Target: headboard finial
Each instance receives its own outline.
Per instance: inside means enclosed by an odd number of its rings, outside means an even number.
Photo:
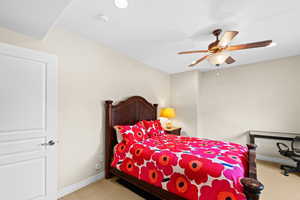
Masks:
[[[105,104],[112,104],[114,102],[111,100],[107,100],[106,99]]]

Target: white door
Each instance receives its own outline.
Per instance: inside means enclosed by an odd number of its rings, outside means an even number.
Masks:
[[[9,45],[4,44],[0,44],[0,200],[52,200],[56,199],[57,191],[57,158],[56,151],[57,147],[56,142],[57,111],[56,92],[56,57],[51,55]]]

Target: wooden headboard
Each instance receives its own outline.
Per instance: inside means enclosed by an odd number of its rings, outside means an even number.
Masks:
[[[113,127],[116,125],[132,125],[142,120],[153,120],[157,119],[157,110],[158,104],[152,104],[142,97],[138,96],[134,96],[129,98],[114,105],[112,100],[105,101],[105,114],[106,112],[105,133],[105,174],[106,178],[110,178],[111,175],[110,170],[110,165],[112,160],[113,154],[113,147],[117,144],[117,140],[116,133]]]

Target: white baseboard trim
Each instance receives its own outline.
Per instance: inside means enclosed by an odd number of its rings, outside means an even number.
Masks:
[[[257,154],[257,160],[267,161],[281,164],[286,165],[288,165],[295,166],[295,162],[291,161],[293,160],[282,159],[284,158],[274,157],[268,156]]]
[[[80,189],[92,183],[104,178],[104,172],[100,172],[100,173],[94,176],[92,176],[86,179],[74,184],[68,186],[61,189],[58,193],[58,198],[60,198],[67,195]]]

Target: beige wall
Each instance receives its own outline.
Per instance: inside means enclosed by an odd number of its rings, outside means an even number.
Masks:
[[[198,123],[197,136],[237,142],[243,144],[247,143],[247,138],[245,133],[248,129],[271,131],[285,131],[300,132],[300,56],[288,58],[238,67],[221,70],[218,77],[215,71],[201,73],[199,80],[199,87],[198,94],[192,94],[192,96],[198,95],[198,103],[191,105],[188,98],[184,98],[181,107],[188,106],[192,106],[180,115],[187,116],[191,110],[198,110],[197,117],[190,122],[191,126],[190,129],[194,128],[194,123]],[[258,140],[259,147],[258,152],[263,155],[274,156],[278,155],[274,142],[263,140]],[[176,74],[171,76],[179,80],[183,79],[187,76],[183,74]],[[193,85],[196,80],[184,81],[184,85]],[[177,101],[172,95],[172,102]],[[176,91],[176,88],[171,89]],[[172,87],[174,86],[172,81]]]
[[[136,95],[140,95],[146,98],[151,102],[159,103],[162,107],[169,104],[170,79],[168,74],[156,70],[96,43],[82,38],[80,36],[69,33],[62,30],[53,30],[44,41],[37,41],[4,29],[0,29],[0,41],[24,47],[45,51],[58,56],[59,63],[58,72],[58,93],[59,113],[58,117],[59,129],[59,189],[96,174],[95,165],[103,159],[104,119],[103,101],[108,99],[117,100],[121,100],[129,96]]]
[[[210,137],[243,143],[247,142],[246,141],[245,131],[252,129],[256,130],[273,131],[300,132],[300,56],[296,57],[291,57],[283,59],[243,66],[241,67],[222,70],[218,77],[215,72],[208,72],[203,74],[201,83],[202,87],[199,98],[202,99],[201,109],[199,116],[202,122],[202,135],[205,137]],[[278,155],[274,142],[262,140],[258,140],[259,148],[258,153],[271,156]]]
[[[199,125],[197,122],[198,117],[197,116],[198,97],[199,83],[199,79],[201,75],[198,71],[189,71],[191,72],[186,72],[174,74],[171,75],[171,106],[176,109],[176,117],[173,121],[175,126],[179,126],[182,127],[182,134],[192,136],[197,136],[197,126]]]

